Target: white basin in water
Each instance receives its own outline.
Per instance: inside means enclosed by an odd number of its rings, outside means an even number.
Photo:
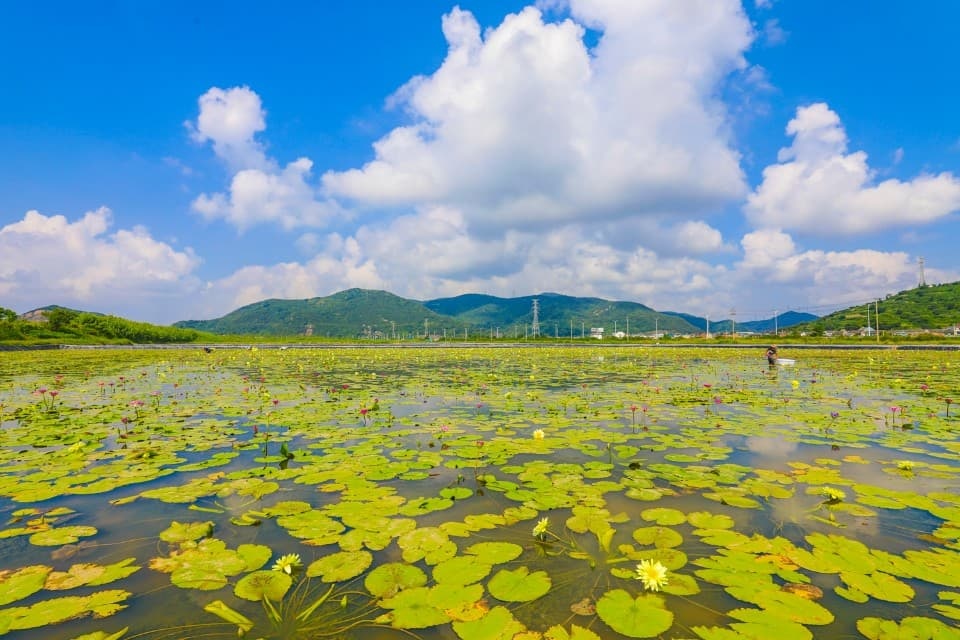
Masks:
[[[776,363],[783,366],[790,366],[795,364],[795,360],[787,358],[777,358]]]

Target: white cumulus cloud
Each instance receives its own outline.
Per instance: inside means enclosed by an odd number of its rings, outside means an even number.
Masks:
[[[715,98],[718,87],[731,72],[745,67],[742,55],[753,35],[740,4],[731,0],[686,2],[603,2],[576,0],[570,3],[571,18],[558,23],[547,23],[538,9],[530,6],[483,33],[472,14],[457,7],[444,17],[442,27],[449,47],[445,61],[433,74],[412,79],[392,100],[407,110],[411,122],[390,132],[374,144],[375,158],[359,169],[326,172],[322,181],[329,194],[371,206],[449,206],[461,211],[471,229],[537,228],[562,222],[622,219],[633,216],[698,215],[743,196],[746,190],[737,152],[728,139],[724,105]],[[603,32],[593,52],[584,43],[585,25]]]
[[[822,102],[799,108],[785,131],[794,138],[791,146],[781,150],[778,157],[779,162],[764,169],[762,183],[748,197],[744,212],[755,226],[793,230],[815,235],[853,234],[876,231],[892,227],[928,224],[960,210],[960,179],[948,172],[931,175],[921,175],[907,181],[892,179],[876,182],[875,173],[867,164],[867,155],[864,151],[847,152],[848,138],[838,115]]]
[[[162,308],[166,301],[196,286],[192,273],[200,261],[189,248],[181,251],[152,238],[145,228],[122,229],[109,233],[113,218],[109,209],[100,208],[73,222],[61,215],[48,216],[36,211],[28,211],[21,220],[0,228],[0,288],[5,304],[23,311],[50,304],[57,304],[104,312],[129,313],[128,317],[143,318],[145,306],[156,305],[154,312],[165,321],[177,320],[174,310]]]
[[[259,224],[272,223],[288,230],[299,227],[323,227],[333,216],[344,213],[336,203],[321,199],[311,181],[312,160],[303,156],[281,168],[275,160],[267,156],[254,135],[266,129],[265,115],[259,95],[247,87],[237,87],[225,90],[213,87],[199,99],[200,112],[196,122],[187,124],[194,138],[201,142],[210,142],[216,155],[222,159],[233,172],[228,191],[200,195],[192,203],[192,209],[208,220],[223,219],[242,231]]]

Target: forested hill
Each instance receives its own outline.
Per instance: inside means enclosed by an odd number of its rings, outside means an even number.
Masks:
[[[206,336],[196,330],[167,326],[162,326],[128,320],[120,317],[80,311],[54,305],[34,310],[21,317],[14,311],[0,307],[0,341],[8,343],[66,342],[75,343],[128,343],[132,344],[167,343],[192,343]]]
[[[877,328],[877,314],[879,310],[879,326],[882,331],[909,330],[929,330],[936,331],[953,327],[960,324],[960,282],[922,286],[895,294],[876,301],[846,308],[796,328],[812,332],[845,330],[854,331],[868,327]]]

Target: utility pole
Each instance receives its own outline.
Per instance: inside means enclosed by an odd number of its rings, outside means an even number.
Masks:
[[[709,314],[707,314],[706,317],[706,338],[710,339],[710,323]]]
[[[876,336],[876,342],[879,343],[880,341],[879,318],[878,300],[875,303],[875,314]]]
[[[778,337],[778,312],[775,308],[774,312],[774,316],[775,336]]]
[[[736,337],[736,312],[735,308],[731,308],[731,335],[734,340]]]
[[[539,319],[539,303],[538,299],[534,298],[532,302],[532,334],[534,338],[538,338],[540,334]]]
[[[630,336],[629,323],[629,316],[627,316],[626,321],[626,336],[628,340]]]
[[[924,259],[922,256],[918,258],[920,279],[919,284],[920,287],[924,287],[926,286],[924,270]]]

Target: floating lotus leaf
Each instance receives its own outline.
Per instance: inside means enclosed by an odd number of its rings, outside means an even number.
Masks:
[[[37,546],[59,546],[76,542],[82,537],[87,537],[95,535],[98,531],[95,527],[89,526],[78,525],[76,526],[70,526],[58,527],[35,533],[29,537],[30,543]]]
[[[643,520],[656,522],[659,525],[668,526],[681,524],[687,522],[687,516],[679,510],[666,508],[650,508],[642,511],[640,515]]]
[[[312,506],[308,502],[300,501],[282,501],[262,510],[265,515],[269,517],[276,517],[288,515],[293,515],[311,510]]]
[[[0,571],[0,605],[4,605],[27,597],[43,588],[48,575],[53,571],[51,567],[40,565],[33,565],[14,570],[6,570]]]
[[[427,581],[427,576],[422,570],[413,565],[400,563],[389,563],[380,565],[371,571],[365,578],[364,585],[369,592],[376,597],[391,597],[401,590],[425,585]]]
[[[440,497],[455,500],[462,500],[470,497],[474,494],[471,489],[464,487],[452,487],[443,489],[440,492]]]
[[[482,599],[484,592],[483,586],[479,584],[459,585],[444,583],[431,587],[428,599],[430,604],[450,615],[454,611],[461,612],[471,608]]]
[[[48,590],[64,590],[86,585],[91,586],[100,586],[128,576],[139,570],[140,566],[129,566],[136,558],[129,558],[110,565],[99,565],[91,563],[74,564],[65,572],[51,571],[43,587]]]
[[[307,544],[319,546],[335,543],[345,528],[342,523],[317,510],[310,510],[276,518],[277,524],[288,530],[291,536],[305,540]]]
[[[939,585],[955,588],[960,588],[960,553],[951,550],[939,549],[930,549],[928,550],[908,550],[903,553],[904,557],[912,564],[912,573],[914,577]]]
[[[523,550],[521,546],[514,543],[504,542],[480,542],[472,545],[465,550],[466,554],[477,556],[480,561],[489,564],[499,564],[511,561],[517,558],[522,554]]]
[[[741,532],[728,529],[696,529],[693,533],[701,538],[704,543],[719,547],[734,548],[739,547],[749,542],[750,538]]]
[[[171,574],[171,582],[179,587],[206,590],[216,590],[226,585],[227,577],[241,573],[247,569],[247,562],[235,551],[226,548],[226,544],[220,540],[207,538],[192,546],[175,550],[167,558],[155,558],[150,561],[150,568]]]
[[[214,523],[209,521],[201,522],[195,522],[181,523],[174,520],[169,527],[160,533],[160,539],[172,544],[177,544],[188,541],[198,540],[212,535],[214,527]]]
[[[292,577],[283,571],[258,570],[244,576],[239,580],[234,588],[234,593],[237,597],[247,600],[258,602],[265,598],[275,602],[280,602],[292,585]]]
[[[502,606],[493,607],[486,615],[476,620],[466,621],[455,621],[452,626],[458,637],[462,640],[511,640],[518,634],[525,630],[525,626],[515,618],[509,610]]]
[[[694,577],[689,575],[673,572],[669,574],[668,582],[660,589],[665,593],[680,596],[688,596],[695,595],[701,592],[700,588]]]
[[[731,595],[740,600],[754,604],[760,607],[766,612],[787,621],[802,624],[824,625],[834,621],[834,614],[818,603],[807,599],[796,594],[784,591],[780,589],[771,583],[761,583],[745,586],[728,586],[725,590]]]
[[[447,623],[452,619],[443,611],[430,603],[431,590],[425,587],[411,587],[398,592],[395,596],[381,599],[379,603],[383,608],[392,610],[392,626],[404,629],[422,629]]]
[[[273,554],[272,550],[268,547],[264,545],[250,544],[242,544],[237,547],[237,554],[246,562],[246,571],[251,571],[259,569],[265,565]]]
[[[521,566],[514,570],[503,569],[493,576],[488,583],[487,587],[491,595],[502,601],[509,602],[528,602],[541,597],[549,591],[552,585],[549,575],[544,571],[536,571],[531,573],[527,567]]]
[[[590,630],[574,624],[568,633],[563,627],[557,625],[549,628],[543,635],[544,640],[601,640],[601,637]]]
[[[674,614],[666,609],[664,599],[656,595],[641,595],[635,598],[624,589],[616,589],[605,593],[596,603],[597,613],[601,620],[615,631],[625,636],[635,638],[653,638],[665,632],[673,625]]]
[[[697,529],[730,529],[735,526],[735,521],[729,516],[725,514],[715,514],[708,512],[691,512],[686,516],[688,523]]]
[[[451,508],[454,504],[453,499],[436,497],[428,498],[421,497],[409,500],[399,511],[400,514],[412,517],[418,516],[437,511],[445,510]]]
[[[653,545],[659,548],[670,548],[679,546],[683,541],[682,535],[672,529],[661,526],[646,527],[635,529],[632,534],[635,541],[644,545]]]
[[[936,619],[925,617],[912,616],[903,618],[899,624],[895,621],[872,617],[861,618],[857,622],[857,629],[867,640],[895,640],[899,639],[924,640],[945,640],[957,637],[957,632],[955,628],[951,627]]]
[[[451,558],[436,565],[433,570],[433,578],[438,584],[454,586],[468,585],[479,581],[486,577],[492,571],[492,565],[481,561],[477,556],[466,555]]]
[[[403,560],[411,563],[423,559],[427,564],[434,565],[453,557],[457,551],[456,546],[441,529],[434,527],[422,527],[401,535],[398,539],[398,544],[403,551]]]
[[[875,572],[868,575],[841,570],[840,577],[848,586],[876,599],[892,602],[908,602],[914,598],[914,591],[910,586],[894,577],[881,572]]]
[[[13,607],[0,610],[0,628],[11,631],[37,628],[87,616],[106,617],[114,614],[126,607],[120,603],[126,600],[131,594],[121,590],[107,590],[84,596],[71,596],[51,599],[37,602],[28,607]]]
[[[744,495],[739,490],[729,489],[720,491],[703,493],[703,496],[710,499],[726,505],[741,508],[759,509],[763,506],[759,501]]]
[[[307,577],[320,577],[323,582],[338,582],[348,580],[362,574],[371,564],[374,558],[370,552],[363,550],[357,551],[343,551],[330,554],[311,563],[307,568],[306,573]]]
[[[730,627],[749,638],[775,638],[787,640],[810,640],[814,637],[812,632],[803,625],[785,619],[776,613],[765,610],[745,608],[731,610],[728,615],[744,622],[732,623]]]

